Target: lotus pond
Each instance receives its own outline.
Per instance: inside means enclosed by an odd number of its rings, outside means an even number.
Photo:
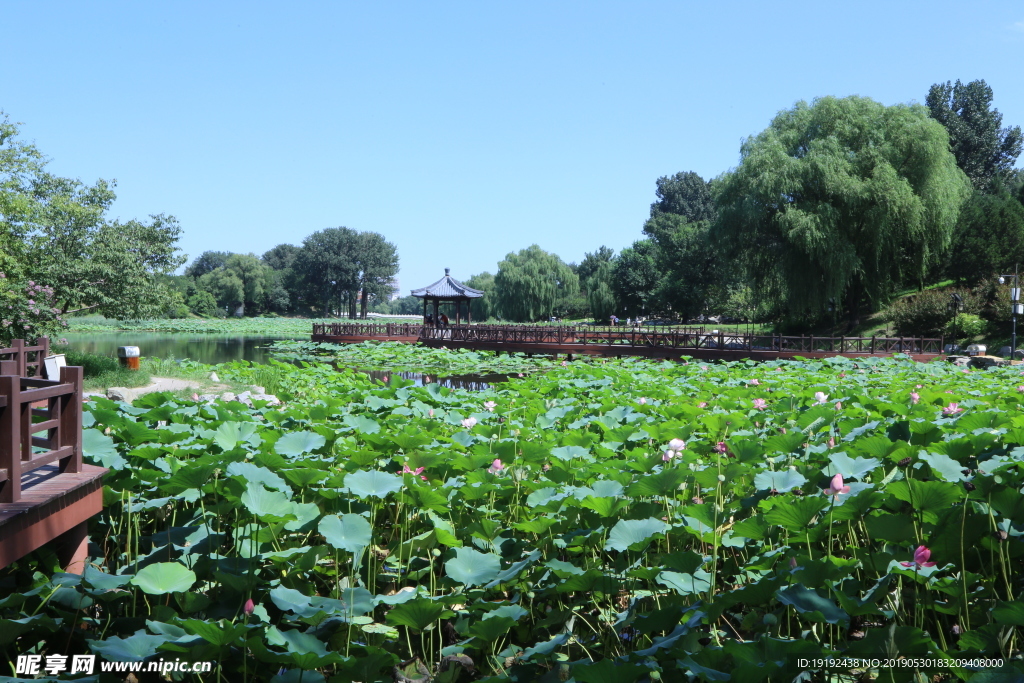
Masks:
[[[154,393],[129,404],[93,400],[85,419],[87,459],[109,468],[104,511],[92,528],[94,562],[81,577],[54,572],[54,558],[39,552],[4,572],[0,640],[5,655],[94,653],[109,660],[175,659],[217,661],[211,681],[631,681],[1020,680],[1024,577],[1024,387],[1018,370],[974,372],[897,360],[691,364],[631,360],[568,364],[475,392],[412,384],[392,375],[388,384],[321,365],[288,369],[292,398],[283,406],[196,403]],[[903,664],[824,668],[813,661],[829,656],[902,659]]]

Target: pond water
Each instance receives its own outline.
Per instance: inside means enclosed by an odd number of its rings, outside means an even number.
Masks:
[[[119,346],[139,346],[141,356],[182,359],[186,358],[204,363],[211,364],[241,360],[263,363],[270,359],[270,342],[279,339],[308,339],[308,336],[252,336],[232,334],[200,334],[120,331],[114,332],[71,333],[62,335],[73,349],[115,357]]]
[[[308,336],[253,336],[230,334],[195,334],[121,331],[117,332],[69,333],[62,336],[67,339],[71,348],[81,351],[116,357],[118,346],[138,346],[143,357],[172,358],[179,360],[186,358],[208,364],[213,364],[241,360],[264,363],[271,359],[269,344],[277,339],[297,339],[308,340]],[[440,377],[436,374],[412,372],[398,372],[352,368],[379,380],[396,374],[419,385],[438,383],[445,387],[475,390],[487,389],[492,384],[507,380],[508,376],[503,374],[467,375]]]

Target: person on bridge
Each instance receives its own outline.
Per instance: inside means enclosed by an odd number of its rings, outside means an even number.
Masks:
[[[447,315],[441,312],[440,317],[440,322],[442,327],[446,327],[449,326],[449,319]]]

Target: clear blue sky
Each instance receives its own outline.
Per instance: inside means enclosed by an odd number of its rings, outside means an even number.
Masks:
[[[436,280],[448,265],[459,278],[495,268],[506,253],[536,244],[573,262],[603,244],[620,251],[640,237],[658,177],[689,169],[711,178],[736,165],[741,139],[764,129],[776,112],[817,96],[860,94],[888,104],[923,100],[932,82],[986,79],[1006,124],[1024,125],[1024,7],[1020,1],[823,3],[819,2],[309,2],[5,2],[0,106],[51,159],[51,171],[84,180],[116,179],[118,198],[111,215],[125,219],[163,212],[177,216],[185,232],[180,246],[192,259],[207,249],[261,253],[281,242],[297,244],[315,230],[337,226],[381,233],[399,247],[402,293]]]

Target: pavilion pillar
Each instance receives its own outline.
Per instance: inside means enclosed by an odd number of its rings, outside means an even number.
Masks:
[[[467,325],[471,325],[471,300],[467,300]]]
[[[456,308],[456,325],[461,325],[461,301],[457,298],[453,301]]]
[[[433,303],[433,313],[435,324],[435,326],[438,326],[439,320],[439,302],[437,298],[434,298]]]
[[[426,298],[424,298],[423,305],[423,324],[426,325],[427,321],[427,302]]]

